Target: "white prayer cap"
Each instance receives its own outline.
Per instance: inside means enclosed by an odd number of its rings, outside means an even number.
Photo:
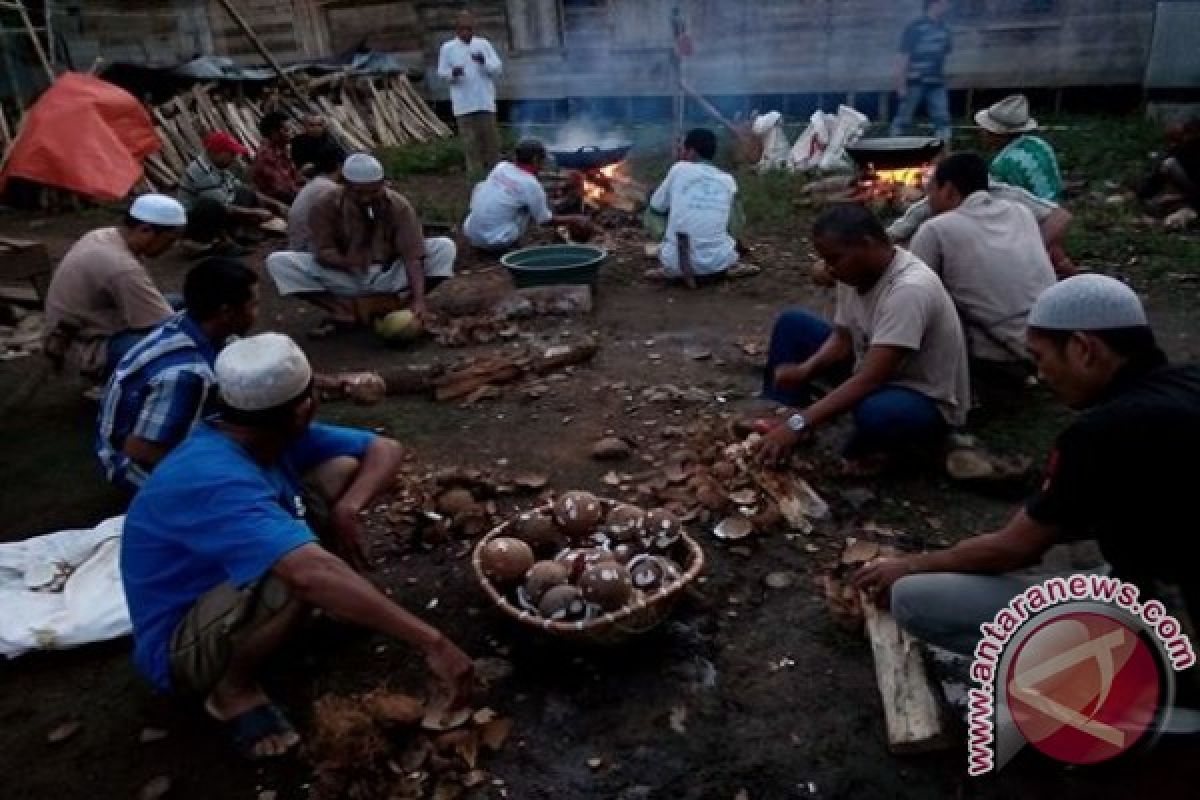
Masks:
[[[1035,328],[1069,331],[1094,331],[1143,326],[1149,324],[1140,300],[1131,288],[1117,279],[1096,273],[1088,273],[1070,277],[1046,289],[1038,298],[1029,314],[1028,325]]]
[[[366,153],[355,153],[346,158],[342,168],[342,176],[347,183],[361,184],[374,183],[384,180],[384,171],[380,162],[372,156]]]
[[[145,194],[136,198],[128,212],[131,217],[139,221],[150,224],[168,227],[180,227],[185,226],[187,222],[185,209],[178,201],[171,197],[160,194]]]
[[[250,412],[266,410],[282,405],[301,395],[308,387],[312,379],[312,370],[304,353],[288,336],[277,333],[263,333],[235,341],[224,348],[218,356],[215,365],[215,375],[222,400],[233,409]]]

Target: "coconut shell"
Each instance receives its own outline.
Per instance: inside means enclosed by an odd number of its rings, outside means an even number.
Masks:
[[[520,514],[516,519],[513,525],[513,532],[521,539],[529,544],[536,552],[549,553],[560,551],[565,543],[565,536],[557,524],[549,515],[533,511]]]
[[[539,613],[546,618],[559,621],[570,621],[582,619],[586,614],[586,603],[581,591],[577,587],[569,585],[555,586],[547,591],[538,605]]]
[[[513,537],[499,537],[487,542],[481,554],[481,563],[484,573],[497,584],[506,587],[514,585],[520,581],[536,561],[532,550],[526,542]]]
[[[579,540],[595,532],[602,520],[604,512],[602,504],[595,496],[588,492],[575,490],[566,492],[557,499],[554,505],[554,517],[566,535],[573,540]]]
[[[639,591],[645,593],[654,591],[662,587],[666,577],[666,572],[663,565],[656,557],[645,557],[637,560],[630,568],[631,584],[635,591]]]
[[[682,532],[682,524],[678,517],[671,511],[665,508],[657,508],[647,512],[645,523],[645,540],[648,546],[659,551],[665,551],[677,542]]]
[[[442,493],[437,500],[437,511],[453,518],[466,515],[476,510],[478,506],[471,492],[463,488],[454,488]]]
[[[602,563],[584,570],[578,581],[578,585],[587,601],[596,604],[608,612],[621,608],[628,602],[632,588],[630,573],[625,567],[611,563]]]
[[[526,573],[524,586],[529,599],[533,604],[537,604],[548,590],[556,586],[566,584],[570,576],[570,571],[567,565],[553,561],[542,561],[534,564]]]
[[[414,725],[422,720],[426,710],[423,703],[410,695],[392,693],[381,690],[375,690],[362,697],[364,707],[371,717],[382,724],[399,726]]]
[[[605,529],[612,538],[619,542],[630,542],[640,537],[644,529],[645,513],[640,507],[625,503],[619,503],[610,510],[605,521]]]

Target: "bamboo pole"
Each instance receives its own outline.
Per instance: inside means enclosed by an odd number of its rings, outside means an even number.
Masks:
[[[233,19],[253,45],[266,60],[293,93],[297,96],[301,96],[301,92],[290,76],[285,73],[282,67],[234,5],[232,0],[218,0],[222,6]]]
[[[2,6],[15,10],[19,14],[31,42],[46,73],[49,83],[53,84],[55,80],[55,75],[44,49],[30,18],[23,2],[19,0],[11,0]]]

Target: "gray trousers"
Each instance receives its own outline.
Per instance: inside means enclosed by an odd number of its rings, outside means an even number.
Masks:
[[[982,575],[955,573],[929,573],[909,575],[898,580],[891,588],[891,612],[899,624],[912,635],[950,651],[966,655],[972,654],[981,637],[980,626],[993,618],[1014,597],[1033,585],[1055,576],[1068,576],[1075,573],[1107,571],[1103,568],[1092,570],[1072,570],[1067,572],[1013,573],[998,575]]]

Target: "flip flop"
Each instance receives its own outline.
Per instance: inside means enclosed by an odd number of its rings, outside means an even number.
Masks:
[[[253,761],[279,757],[290,752],[293,746],[281,753],[273,755],[264,755],[256,753],[254,749],[256,745],[268,737],[296,732],[294,728],[275,704],[268,703],[253,708],[227,720],[219,722],[229,730],[234,748],[244,758]]]

